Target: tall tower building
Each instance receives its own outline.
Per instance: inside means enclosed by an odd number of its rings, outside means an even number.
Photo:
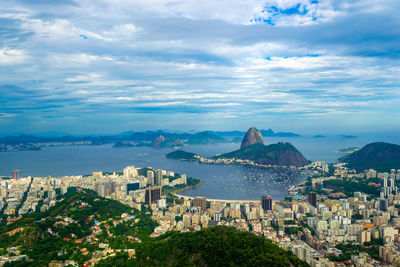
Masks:
[[[152,185],[153,187],[154,185],[154,171],[150,170],[148,170],[146,175],[147,177],[147,183]]]
[[[156,203],[157,203],[157,200],[161,199],[162,191],[161,185],[157,187],[148,188],[146,189],[145,198],[145,203],[149,204]]]
[[[161,181],[163,177],[162,170],[156,170],[155,173],[155,185],[159,186],[161,185]]]
[[[388,185],[388,181],[387,177],[383,177],[381,180],[381,187],[382,187],[386,188]]]
[[[309,202],[312,206],[316,207],[317,202],[316,199],[316,193],[314,192],[309,192]]]
[[[262,196],[261,197],[261,204],[264,211],[267,211],[272,210],[272,198],[270,196],[264,195]]]
[[[21,178],[21,170],[15,170],[14,168],[13,173],[13,177],[14,179],[18,179]]]
[[[134,166],[129,166],[123,169],[123,173],[124,177],[131,178],[136,178],[138,175],[138,173]]]
[[[197,197],[195,198],[194,198],[193,202],[193,206],[196,207],[201,207],[201,211],[205,211],[206,209],[206,198],[204,197]]]

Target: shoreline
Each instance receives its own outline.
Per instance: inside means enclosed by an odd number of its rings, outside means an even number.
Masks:
[[[247,203],[260,203],[260,200],[234,200],[220,199],[206,198],[206,201],[215,202],[233,203],[238,203],[242,204]],[[175,193],[173,194],[175,197],[182,198],[185,200],[191,200],[197,197],[187,196]],[[276,203],[281,201],[283,200],[273,200],[272,202]],[[200,195],[199,197],[201,197]]]
[[[198,187],[204,184],[204,181],[203,180],[199,180],[201,181],[197,184],[192,186],[189,186],[175,190],[169,193],[175,196],[176,194],[181,192],[184,191]]]
[[[276,165],[265,165],[247,161],[248,162],[240,161],[236,161],[239,159],[231,158],[224,158],[223,160],[229,161],[227,162],[221,162],[211,158],[205,158],[201,157],[200,159],[186,159],[180,158],[176,159],[172,158],[167,158],[173,160],[192,162],[195,162],[199,164],[210,165],[221,165],[230,166],[228,165],[235,166],[248,166],[266,169],[287,169],[299,171],[302,171],[302,167],[298,166]]]
[[[172,192],[170,192],[171,195],[180,199],[189,200],[191,200],[197,197],[203,197],[205,196],[188,196],[180,194],[177,194],[187,190],[195,188],[200,186],[204,184],[204,180],[200,180],[201,182],[193,186],[189,186],[184,188],[178,189]],[[242,204],[249,203],[258,203],[261,201],[259,200],[235,200],[221,199],[217,199],[209,198],[205,197],[206,199],[206,201],[215,202],[234,203],[238,203]],[[272,202],[276,203],[284,200],[273,200]]]

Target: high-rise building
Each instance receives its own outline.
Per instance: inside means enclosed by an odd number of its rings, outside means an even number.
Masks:
[[[162,170],[156,170],[155,173],[155,185],[159,186],[161,185],[162,177],[163,179],[163,174]]]
[[[316,198],[316,193],[314,192],[309,192],[309,202],[312,206],[316,207],[317,203]]]
[[[124,177],[131,178],[136,178],[138,175],[138,173],[134,166],[129,166],[123,169],[123,173]]]
[[[21,170],[15,170],[14,168],[13,173],[13,177],[14,179],[18,179],[21,178]]]
[[[219,222],[221,219],[221,213],[219,212],[214,212],[214,221],[215,221]]]
[[[54,190],[49,190],[48,193],[48,197],[51,201],[52,200],[56,198],[56,191]]]
[[[183,182],[183,184],[187,184],[187,175],[185,174],[181,174],[181,178]]]
[[[106,196],[110,196],[110,194],[115,192],[116,190],[116,183],[114,182],[107,182],[105,183],[96,183],[95,188],[95,190],[99,195],[103,197]]]
[[[127,190],[127,194],[129,194],[130,191],[134,191],[139,189],[140,185],[140,183],[139,182],[136,182],[132,183],[128,183],[126,186]]]
[[[388,206],[388,200],[386,199],[380,199],[379,204],[381,212],[382,211],[386,211]]]
[[[148,204],[157,203],[157,200],[161,199],[162,192],[162,188],[159,186],[157,187],[148,188],[146,189],[145,198],[145,202]]]
[[[272,198],[270,196],[264,195],[262,196],[261,197],[261,204],[264,211],[267,211],[272,210]]]
[[[158,200],[157,201],[157,207],[163,209],[161,208],[165,208],[167,207],[166,198],[162,198]]]
[[[384,176],[381,180],[381,187],[382,187],[386,188],[388,185],[388,179],[385,177]]]
[[[194,198],[193,202],[193,206],[196,207],[200,207],[202,212],[203,211],[207,210],[206,209],[206,198],[204,197],[197,197],[195,198]]]
[[[103,176],[103,173],[101,172],[92,172],[92,176],[98,178]]]
[[[152,185],[153,187],[154,185],[154,171],[150,170],[148,170],[146,175],[147,177],[147,183]]]

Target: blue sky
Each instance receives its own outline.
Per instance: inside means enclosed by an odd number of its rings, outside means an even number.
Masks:
[[[75,134],[98,133],[116,133],[127,130],[166,129],[183,131],[212,129],[219,130],[244,130],[251,126],[303,133],[356,133],[372,131],[400,131],[400,0],[325,0],[277,0],[269,1],[247,0],[228,1],[160,0],[132,1],[122,0],[54,0],[0,0],[0,133],[5,134],[59,131]]]

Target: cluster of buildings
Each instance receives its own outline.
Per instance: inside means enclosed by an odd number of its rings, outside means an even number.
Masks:
[[[398,211],[400,207],[400,196],[397,185],[400,181],[400,170],[393,169],[389,172],[377,172],[372,169],[359,174],[353,170],[348,169],[342,164],[336,164],[334,168],[334,176],[320,176],[310,179],[308,186],[298,187],[299,191],[312,191],[290,203],[292,209],[295,215],[295,221],[304,226],[302,233],[298,232],[297,236],[310,247],[318,251],[326,257],[334,256],[338,257],[344,252],[336,248],[338,244],[362,245],[366,251],[371,250],[370,254],[357,251],[346,264],[356,266],[399,266],[400,246],[400,221]],[[372,187],[377,194],[368,194],[364,192],[342,192],[337,188],[325,185],[331,180],[358,184],[360,189],[367,188],[370,192]],[[304,250],[307,246],[297,249],[293,242],[283,244],[301,258],[309,254],[308,250],[304,255]],[[379,251],[379,258],[371,256],[373,247]],[[319,164],[313,164],[316,168],[324,167]],[[297,241],[292,235],[292,239]]]
[[[20,208],[20,202],[24,199],[24,195],[27,191],[30,186],[32,182],[31,176],[26,178],[14,179],[6,179],[0,180],[0,209],[4,215],[13,215],[17,212],[15,211]]]
[[[22,214],[40,209],[45,210],[56,203],[58,196],[64,194],[68,187],[80,187],[94,190],[101,196],[114,199],[138,209],[147,211],[158,224],[151,236],[155,237],[171,230],[184,232],[198,230],[216,225],[224,225],[263,236],[285,249],[289,250],[312,266],[400,266],[400,221],[398,211],[400,207],[400,194],[396,185],[400,180],[400,170],[392,170],[386,173],[382,173],[371,170],[362,173],[358,173],[342,164],[331,166],[323,162],[315,162],[305,167],[314,175],[293,190],[297,194],[291,200],[275,201],[270,196],[261,196],[260,200],[252,201],[208,200],[203,197],[191,197],[175,194],[167,199],[164,191],[177,186],[187,185],[187,176],[163,170],[155,170],[150,168],[140,169],[130,166],[126,167],[122,173],[103,174],[95,171],[91,176],[85,177],[81,176],[33,178],[25,178],[0,181],[1,203],[10,205],[4,210],[9,214]],[[349,193],[325,186],[330,180],[352,182],[356,182],[377,190],[378,195],[369,194],[362,190]],[[338,248],[339,244],[361,245],[364,251],[355,250],[351,258],[334,262],[344,253]],[[18,211],[14,210],[23,198],[25,191],[27,196]]]
[[[6,219],[10,222],[18,219],[20,215],[37,211],[44,211],[57,203],[57,198],[65,194],[69,187],[80,187],[96,191],[100,196],[114,199],[140,210],[142,203],[157,204],[161,207],[166,206],[166,198],[161,195],[162,188],[173,188],[177,186],[184,186],[188,183],[186,174],[179,175],[169,171],[161,170],[145,169],[140,176],[138,172],[140,169],[133,166],[129,166],[124,169],[122,173],[103,174],[102,172],[94,172],[89,176],[42,177],[31,177],[11,179],[5,179],[0,181],[0,208],[3,214],[9,217]]]
[[[273,167],[280,168],[286,168],[287,166],[276,165],[266,164],[261,164],[251,160],[235,158],[214,158],[202,157],[198,156],[198,159],[200,163],[206,164],[210,164],[235,165],[249,165],[259,167],[269,168]],[[298,167],[294,166],[289,166],[288,168],[294,169],[298,169]]]

